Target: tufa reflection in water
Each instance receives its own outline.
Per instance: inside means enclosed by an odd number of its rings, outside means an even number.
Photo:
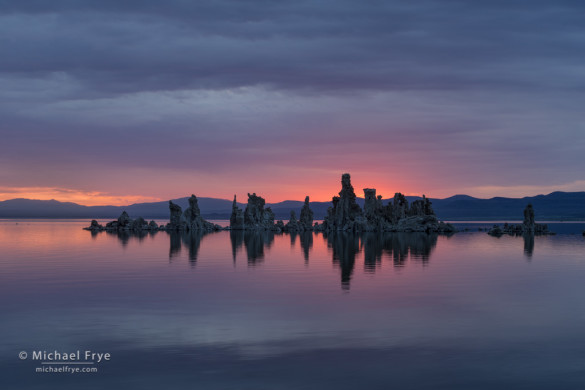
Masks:
[[[200,230],[192,230],[188,231],[167,231],[170,237],[169,262],[180,254],[182,247],[186,247],[188,250],[188,255],[189,261],[192,266],[196,265],[198,255],[201,241],[204,236],[208,234],[214,234],[213,232],[207,233]]]
[[[529,261],[532,257],[534,249],[535,241],[535,235],[530,233],[525,233],[524,235],[523,233],[524,249],[524,253]]]
[[[230,237],[232,248],[232,255],[234,263],[236,262],[237,252],[244,245],[246,253],[248,264],[252,266],[264,260],[264,251],[272,246],[276,234],[272,231],[257,231],[233,230],[230,233]]]
[[[152,237],[158,232],[154,231],[135,231],[137,232],[120,230],[121,231],[104,231],[108,235],[117,237],[121,244],[125,247],[131,239],[136,239],[140,242],[144,240],[147,237]],[[92,238],[96,238],[100,234],[103,232],[99,231],[91,231]]]
[[[355,257],[359,252],[364,251],[364,267],[367,272],[374,272],[379,265],[384,254],[391,257],[396,267],[402,267],[409,257],[414,259],[421,260],[424,265],[428,262],[433,248],[436,244],[438,235],[450,236],[452,234],[443,234],[416,232],[365,232],[361,233],[343,232],[314,232],[308,231],[302,232],[276,233],[272,231],[253,231],[233,230],[229,232],[232,249],[232,258],[235,263],[238,250],[244,246],[249,266],[262,262],[265,256],[264,252],[266,248],[270,248],[276,236],[288,235],[290,239],[290,246],[295,247],[298,238],[306,265],[309,261],[310,253],[313,247],[314,237],[322,234],[328,247],[333,250],[333,259],[335,264],[343,265],[355,263]],[[167,234],[170,238],[170,245],[169,256],[171,260],[179,255],[183,247],[188,248],[191,264],[196,264],[200,243],[203,237],[209,234],[220,234],[216,232],[191,231],[122,231],[91,231],[91,239],[96,239],[98,235],[103,234],[116,237],[125,248],[131,240],[142,241],[148,237],[153,237],[158,234]],[[522,237],[524,245],[524,255],[529,260],[533,257],[535,242],[535,234],[525,233],[515,237]]]
[[[367,272],[374,272],[381,263],[382,256],[385,254],[391,258],[395,267],[402,267],[409,258],[422,261],[425,265],[429,261],[431,253],[437,242],[438,234],[416,233],[382,233],[371,232],[362,234],[346,232],[333,232],[325,235],[328,247],[332,250],[334,264],[341,268],[341,284],[344,291],[349,289],[356,258],[360,252],[364,251],[364,266]]]
[[[305,264],[309,265],[309,260],[315,237],[321,235],[332,255],[333,264],[341,270],[341,288],[348,291],[357,258],[363,251],[364,261],[364,268],[366,272],[373,273],[380,265],[384,256],[392,259],[393,267],[403,267],[409,259],[421,261],[424,266],[429,262],[431,254],[437,244],[438,234],[418,233],[412,233],[368,232],[360,233],[337,231],[327,233],[311,232],[276,233],[271,231],[255,231],[233,230],[229,232],[233,262],[235,263],[239,252],[243,249],[246,255],[248,266],[254,266],[262,262],[265,257],[265,251],[273,245],[276,235],[283,236],[287,234],[290,238],[290,244],[292,248],[299,240]],[[127,246],[130,239],[144,240],[148,236],[153,236],[157,234],[168,234],[170,243],[169,252],[169,261],[179,256],[183,248],[187,248],[189,261],[192,266],[196,265],[201,243],[205,236],[223,233],[213,232],[205,232],[200,231],[172,231],[160,232],[154,231],[134,232],[128,231],[106,232],[105,234],[116,236],[123,246]],[[527,256],[531,256],[535,241],[525,237],[524,245]],[[103,232],[91,232],[94,238]]]
[[[350,282],[355,263],[355,259],[360,250],[359,235],[354,233],[334,231],[326,235],[327,243],[328,247],[332,250],[333,256],[333,263],[341,268],[341,285],[344,290],[348,290],[350,286]]]
[[[300,245],[303,252],[304,260],[307,265],[309,261],[309,254],[313,246],[313,231],[307,231],[297,232],[293,231],[289,233],[290,237],[290,241],[291,247],[295,247],[297,236],[300,240]]]
[[[132,231],[120,230],[118,231],[92,231],[91,234],[94,239],[100,234],[104,233],[110,236],[115,236],[119,240],[123,247],[127,246],[130,240],[137,240],[140,242],[149,237],[153,237],[158,234],[168,234],[170,243],[169,256],[170,261],[179,256],[183,248],[187,248],[189,261],[192,266],[196,265],[198,255],[201,241],[205,235],[214,234],[218,232],[188,231]]]

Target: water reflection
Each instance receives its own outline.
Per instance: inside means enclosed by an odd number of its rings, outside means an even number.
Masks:
[[[289,233],[290,237],[290,243],[291,247],[294,247],[296,243],[296,240],[298,233],[293,231]]]
[[[419,260],[425,265],[429,260],[432,249],[436,246],[438,235],[423,233],[368,233],[332,232],[323,235],[328,247],[332,251],[333,263],[341,269],[342,288],[348,289],[357,256],[364,251],[364,266],[367,272],[373,272],[380,265],[384,254],[392,258],[395,266],[403,266],[408,258]],[[240,251],[244,246],[249,266],[263,261],[266,248],[270,248],[275,238],[275,233],[267,231],[230,231],[230,236],[232,251],[232,258],[235,262]],[[304,232],[288,234],[292,248],[299,240],[305,264],[309,264],[310,254],[314,244],[314,236],[321,233]]]
[[[271,247],[274,241],[275,233],[270,231],[248,231],[234,230],[230,232],[230,237],[232,248],[233,261],[235,262],[240,249],[244,246],[247,257],[248,265],[254,265],[264,260],[265,250]]]
[[[333,264],[341,270],[341,288],[348,291],[357,258],[363,251],[365,272],[374,273],[381,265],[384,257],[390,258],[394,267],[402,267],[411,259],[420,262],[424,265],[428,264],[433,250],[437,244],[438,235],[423,233],[372,233],[333,232],[322,234],[327,246],[331,252]],[[265,251],[271,247],[275,239],[275,233],[270,231],[247,231],[235,230],[229,232],[233,262],[235,263],[240,252],[245,252],[248,265],[253,266],[265,260]],[[202,239],[206,234],[217,234],[197,231],[175,231],[167,232],[170,241],[169,254],[170,261],[179,256],[183,248],[187,248],[189,261],[192,266],[196,265]],[[290,244],[294,249],[298,238],[305,263],[307,266],[314,243],[314,236],[322,233],[304,232],[289,234]],[[140,241],[149,235],[157,234],[157,232],[133,232],[122,231],[107,234],[116,235],[124,247],[133,236]],[[524,249],[526,256],[531,257],[534,246],[534,237],[524,236]],[[280,232],[281,237],[287,235]]]
[[[309,231],[307,231],[299,233],[300,237],[300,244],[303,252],[305,263],[306,264],[308,264],[309,260],[309,254],[313,247],[313,233]]]
[[[232,258],[235,265],[238,250],[243,245],[244,237],[243,231],[233,230],[231,231],[230,232],[230,239],[232,251]]]
[[[382,250],[392,257],[396,267],[400,267],[404,266],[408,258],[420,261],[425,265],[429,262],[431,253],[437,244],[438,234],[416,233],[392,233],[384,237]]]
[[[173,231],[168,233],[170,237],[170,242],[169,259],[171,262],[173,258],[179,255],[183,247],[188,248],[188,257],[189,261],[192,266],[196,265],[202,238],[208,234],[214,234],[212,233],[207,233],[200,231]]]
[[[524,249],[524,253],[529,261],[532,257],[534,249],[534,234],[525,233],[524,235],[523,233]]]
[[[153,236],[158,232],[154,231],[126,231],[123,230],[119,231],[106,231],[106,234],[112,236],[116,236],[117,238],[124,247],[128,245],[129,241],[132,239],[136,239],[140,242],[144,240],[148,236]],[[91,231],[92,237],[94,237],[102,232]]]
[[[170,234],[170,243],[169,256],[169,260],[173,259],[174,257],[178,257],[181,251],[182,247],[182,245],[180,235],[176,232],[174,232]]]
[[[305,264],[309,264],[310,255],[314,245],[315,236],[322,234],[325,242],[331,252],[333,264],[341,270],[341,285],[344,290],[349,290],[357,256],[363,251],[364,271],[368,273],[375,273],[382,263],[385,257],[391,259],[394,268],[404,267],[409,260],[418,261],[425,266],[429,263],[433,249],[437,246],[438,235],[425,233],[362,233],[340,232],[324,233],[302,232],[288,234],[291,247],[294,248],[299,240]],[[235,263],[239,252],[245,251],[248,266],[253,266],[264,261],[266,249],[271,247],[275,239],[275,233],[270,231],[229,231],[233,262]],[[217,234],[194,231],[184,232],[166,232],[169,237],[170,244],[169,251],[169,261],[179,256],[183,248],[187,248],[189,261],[192,266],[196,265],[202,238],[208,234]],[[147,231],[138,232],[120,231],[105,233],[117,238],[124,247],[134,238],[140,242],[148,236],[153,236],[160,233]],[[522,234],[525,256],[529,261],[533,255],[535,243],[534,235]],[[96,238],[99,232],[92,232],[92,238]],[[286,236],[286,233],[277,233],[277,235]]]
[[[537,236],[540,234],[528,233],[519,233],[515,234],[509,233],[510,234],[495,236],[493,237],[498,240],[503,238],[501,237],[506,237],[506,238],[510,237],[515,240],[519,240],[520,237],[522,237],[523,243],[523,247],[524,255],[529,262],[531,260],[534,252],[535,244],[535,236]]]
[[[158,232],[154,236],[100,233],[95,241],[74,222],[0,227],[2,311],[0,352],[6,374],[0,374],[3,388],[26,389],[54,388],[67,389],[112,387],[116,383],[126,383],[126,390],[152,388],[261,388],[267,384],[275,388],[365,389],[384,388],[391,383],[407,388],[471,389],[577,389],[582,387],[582,360],[585,355],[585,337],[579,315],[584,311],[585,240],[582,236],[512,237],[493,238],[483,233],[458,233],[451,239],[421,234],[378,234],[350,235],[298,234],[291,249],[291,237],[281,233],[268,238],[270,250],[257,233],[223,232],[202,237]],[[113,353],[112,364],[99,365],[100,375],[30,375],[38,363],[18,360],[16,353],[38,349],[66,351],[77,347]],[[249,252],[256,258],[254,242],[261,242],[265,266],[252,268],[246,264]],[[175,255],[182,250],[179,264],[168,265],[171,244]],[[197,259],[196,273],[188,266],[188,252]],[[342,294],[340,281],[352,290],[350,294]],[[231,250],[240,263],[232,269]],[[533,263],[524,261],[535,250]]]
[[[341,285],[343,290],[349,290],[351,277],[354,269],[356,255],[360,252],[359,235],[352,232],[333,232],[325,235],[328,247],[332,249],[333,257],[333,263],[341,268]]]
[[[358,234],[346,232],[334,232],[326,235],[328,247],[332,249],[333,257],[333,263],[341,268],[341,284],[344,291],[349,289],[356,258],[360,251],[364,251],[364,269],[372,274],[381,263],[384,254],[391,258],[395,267],[403,267],[408,259],[419,260],[425,265],[429,262],[432,251],[437,244],[438,235],[423,233],[368,233]]]
[[[383,233],[366,233],[362,238],[362,245],[364,249],[364,267],[365,271],[371,273],[375,272],[376,268],[380,266],[382,257],[383,247]]]

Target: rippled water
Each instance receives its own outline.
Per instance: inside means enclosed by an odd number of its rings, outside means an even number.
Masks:
[[[581,389],[585,387],[585,238],[579,234],[541,237],[492,237],[480,232],[456,234],[450,237],[421,234],[391,234],[343,235],[222,232],[205,235],[171,235],[165,232],[136,236],[81,231],[88,221],[0,221],[0,320],[1,388],[6,389],[101,389],[105,387],[131,389],[417,389]],[[89,351],[110,352],[112,360],[98,364],[97,373],[35,373],[38,362],[18,359],[19,351]]]

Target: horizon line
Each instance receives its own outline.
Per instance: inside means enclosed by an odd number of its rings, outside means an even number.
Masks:
[[[89,205],[76,202],[52,198],[48,199],[26,198],[20,197],[0,200],[2,202],[18,200],[41,201],[55,201],[61,203],[70,203],[85,207],[125,207],[138,204],[166,202],[188,198],[190,195],[167,199],[163,199],[125,204],[109,204]],[[534,195],[528,195],[521,197],[496,196],[488,198],[482,198],[464,194],[456,194],[442,198],[425,196],[431,200],[435,199],[439,200],[443,200],[459,196],[463,196],[480,200],[489,200],[497,198],[518,199],[531,198],[541,196],[548,196],[555,193],[583,193],[584,191],[553,191],[547,194],[542,193]],[[286,199],[281,201],[269,202],[266,198],[262,197],[266,200],[266,204],[276,204],[286,202],[304,202],[304,200]],[[233,202],[233,199],[228,199],[220,197],[202,196],[194,195],[199,199],[203,198],[221,200]],[[330,200],[310,200],[310,203],[316,202],[317,203],[331,202],[333,200],[329,199]],[[407,197],[413,197],[422,198],[423,195],[411,195],[403,194]],[[392,197],[382,199],[387,201],[393,199],[393,195]],[[246,202],[237,201],[237,203],[246,204]],[[355,196],[360,199],[365,199],[360,196]]]

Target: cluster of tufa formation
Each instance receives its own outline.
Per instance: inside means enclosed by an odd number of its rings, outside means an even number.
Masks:
[[[524,215],[524,219],[522,224],[511,224],[505,223],[502,228],[498,225],[494,225],[488,232],[489,235],[500,237],[505,234],[512,235],[534,234],[539,235],[544,235],[555,234],[548,230],[548,226],[545,224],[539,224],[535,223],[535,213],[532,205],[528,204],[523,213]]]
[[[137,231],[150,230],[211,232],[224,229],[233,230],[265,230],[277,232],[334,231],[373,232],[454,232],[455,228],[451,225],[438,221],[430,202],[423,194],[423,199],[414,201],[410,206],[405,196],[400,193],[395,194],[394,200],[383,206],[382,195],[376,195],[376,189],[364,188],[365,203],[363,211],[356,201],[356,196],[349,176],[346,172],[341,179],[342,188],[338,196],[333,196],[332,203],[322,224],[314,223],[314,214],[310,207],[309,196],[306,197],[298,219],[295,211],[291,211],[290,220],[285,224],[281,219],[275,223],[275,216],[270,207],[265,207],[266,201],[255,193],[248,195],[248,201],[245,210],[240,209],[234,196],[229,227],[223,228],[202,218],[196,196],[192,194],[189,200],[189,206],[184,212],[179,205],[169,200],[170,220],[168,224],[159,226],[153,221],[148,223],[141,217],[133,221],[125,211],[116,221],[110,222],[104,227],[94,219],[86,230],[97,231]]]
[[[438,221],[428,198],[423,195],[423,199],[414,201],[409,207],[408,201],[404,195],[400,193],[395,194],[393,201],[384,206],[381,195],[376,196],[376,189],[364,188],[365,203],[363,211],[356,201],[356,196],[351,182],[350,175],[346,173],[342,175],[341,183],[342,188],[338,196],[333,197],[331,206],[328,210],[327,215],[321,225],[315,225],[315,230],[328,231],[345,231],[366,232],[379,231],[402,232],[452,232],[456,230],[452,225]]]
[[[281,219],[274,223],[275,216],[270,207],[265,207],[265,200],[255,194],[248,194],[248,202],[244,212],[238,207],[235,195],[233,202],[229,230],[266,230],[278,232],[284,231],[289,232],[299,232],[313,230],[313,213],[309,206],[309,197],[307,196],[300,212],[300,219],[297,219],[295,211],[291,211],[289,222],[285,224]]]
[[[234,197],[229,229],[234,230],[264,230],[292,232],[317,231],[354,231],[358,232],[373,231],[430,232],[454,232],[455,228],[451,225],[438,221],[431,206],[431,202],[425,197],[421,200],[416,200],[409,206],[408,201],[405,196],[399,193],[395,194],[393,201],[384,207],[381,195],[376,196],[376,189],[364,188],[365,201],[363,210],[356,202],[357,198],[353,188],[349,174],[343,174],[341,182],[342,188],[338,196],[333,197],[332,204],[322,224],[313,224],[314,216],[309,203],[309,196],[306,197],[298,219],[295,210],[291,211],[290,218],[286,224],[280,220],[274,223],[274,213],[268,208],[264,208],[265,200],[255,194],[248,194],[248,202],[244,212],[239,208]]]
[[[124,211],[117,220],[111,221],[104,226],[99,224],[96,220],[92,220],[90,226],[83,229],[93,231],[130,231],[134,232],[147,231],[157,231],[161,230],[172,231],[200,231],[207,232],[221,230],[221,226],[208,222],[201,217],[197,199],[195,195],[191,195],[189,199],[189,207],[183,212],[181,207],[169,200],[170,222],[165,225],[159,225],[154,221],[147,222],[141,216],[134,220]]]
[[[300,218],[301,219],[297,220],[295,211],[291,209],[291,214],[289,222],[285,225],[281,220],[277,223],[282,230],[289,232],[300,232],[313,230],[313,212],[309,206],[309,196],[306,196],[303,207],[301,209],[300,214]]]
[[[155,221],[147,222],[144,218],[140,217],[134,220],[130,218],[126,211],[123,212],[118,219],[107,223],[104,227],[95,220],[92,220],[90,226],[83,229],[93,231],[132,231],[136,232],[141,231],[153,231],[160,230],[160,228]]]
[[[248,193],[248,201],[245,209],[243,212],[237,205],[235,195],[234,198],[230,220],[230,229],[233,230],[279,230],[278,229],[274,222],[274,214],[269,206],[265,208],[265,199],[253,193],[253,194]]]
[[[171,201],[169,201],[170,216],[170,223],[166,225],[165,230],[203,231],[207,232],[221,230],[221,226],[208,222],[201,217],[197,199],[195,195],[192,194],[188,200],[189,206],[183,213],[180,206],[175,204]]]

